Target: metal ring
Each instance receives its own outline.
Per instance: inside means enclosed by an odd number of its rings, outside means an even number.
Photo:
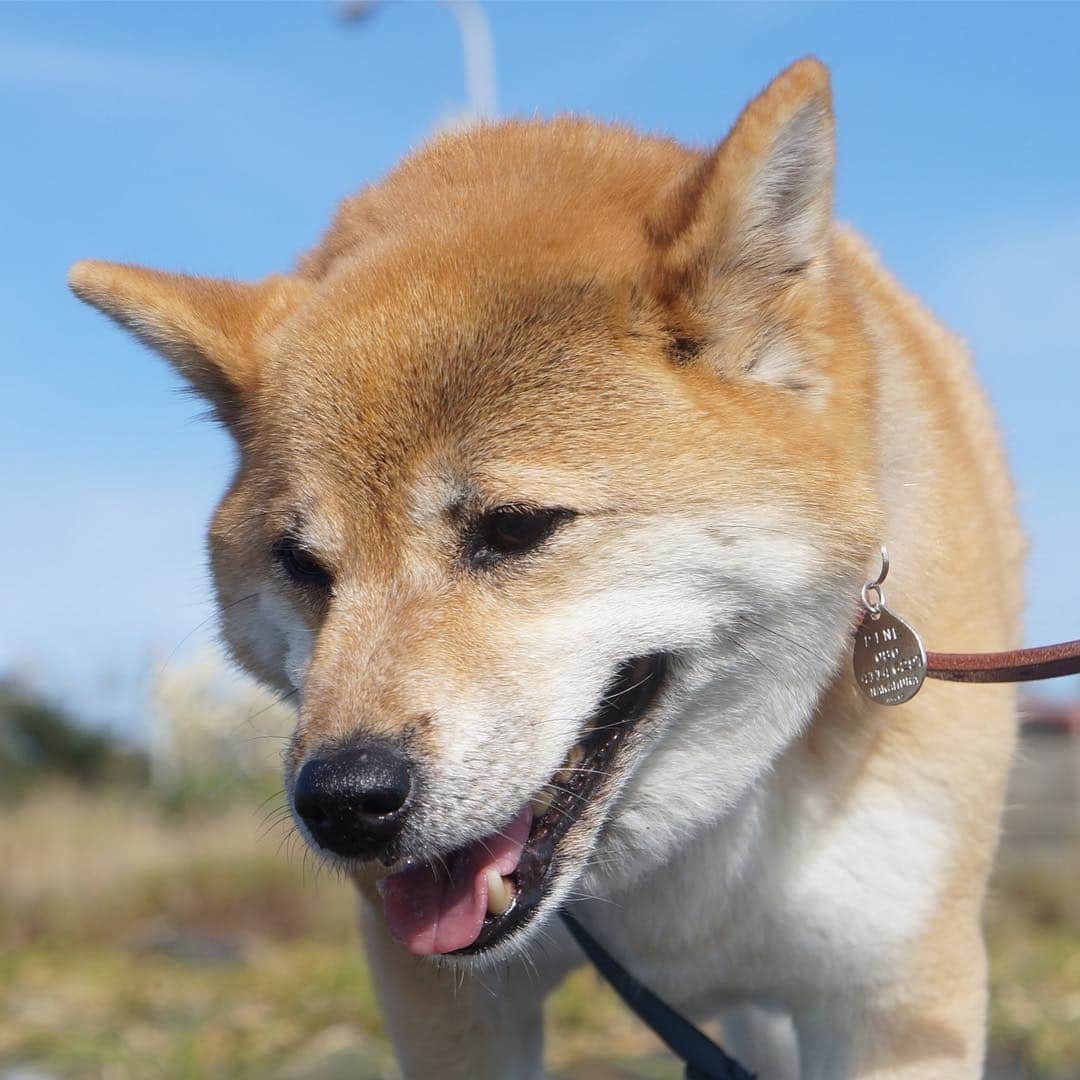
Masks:
[[[871,615],[876,617],[885,606],[885,596],[884,591],[880,583],[875,581],[865,583],[862,587],[862,598],[864,606]]]
[[[876,579],[866,582],[862,587],[861,596],[865,607],[872,617],[877,618],[885,605],[885,595],[882,586],[889,573],[890,565],[889,555],[886,546],[882,545],[880,549],[881,557],[881,569]]]

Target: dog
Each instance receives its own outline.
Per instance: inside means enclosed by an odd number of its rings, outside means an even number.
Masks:
[[[209,549],[224,637],[233,657],[258,679],[300,702],[283,774],[297,828],[320,856],[355,879],[376,988],[406,1077],[535,1078],[542,1074],[542,999],[582,958],[555,915],[563,904],[649,986],[695,1020],[720,1019],[727,1047],[763,1078],[973,1078],[981,1075],[987,990],[980,910],[996,839],[1016,720],[1011,689],[928,684],[910,703],[891,709],[860,696],[851,663],[861,584],[877,575],[882,540],[893,555],[888,599],[935,649],[1002,650],[1017,644],[1024,545],[995,424],[964,347],[887,273],[857,234],[833,222],[834,126],[828,70],[811,57],[790,66],[750,103],[722,143],[707,152],[584,119],[493,123],[439,136],[343,205],[321,243],[290,273],[247,285],[93,261],[73,266],[72,289],[170,361],[236,440],[238,469],[210,524]]]

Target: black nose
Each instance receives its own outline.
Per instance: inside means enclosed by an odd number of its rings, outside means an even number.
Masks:
[[[296,810],[319,845],[340,855],[352,857],[369,857],[385,854],[402,828],[412,785],[408,763],[397,750],[384,743],[348,747],[306,763],[298,774],[293,797]]]

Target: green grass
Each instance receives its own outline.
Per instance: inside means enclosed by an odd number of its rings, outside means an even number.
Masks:
[[[991,1043],[1029,1066],[1039,1076],[1080,1078],[1080,856],[1076,847],[1064,852],[1036,848],[1027,852],[1004,852],[986,910],[991,956]]]
[[[0,1067],[31,1066],[53,1076],[142,1080],[184,1078],[362,1079],[396,1075],[353,925],[353,901],[349,887],[305,869],[299,850],[280,851],[282,836],[273,830],[261,839],[258,813],[237,805],[206,815],[163,810],[144,797],[54,790],[7,808],[0,821]],[[992,1038],[996,1056],[1015,1063],[1015,1076],[1080,1077],[1080,899],[1076,892],[1080,853],[1007,852],[987,908],[992,958]],[[674,1078],[681,1072],[589,971],[582,970],[549,1003],[549,1061],[555,1075],[593,1080]]]
[[[105,1067],[114,1078],[305,1076],[305,1060],[318,1066],[327,1054],[346,1050],[352,1064],[363,1058],[368,1064],[365,1075],[378,1076],[390,1063],[377,1010],[359,950],[350,943],[294,941],[264,944],[244,957],[218,962],[180,958],[135,948],[100,945],[77,950],[54,944],[29,946],[6,958],[3,966],[5,1022],[0,1029],[0,1059],[36,1064],[65,1076],[98,1076]]]

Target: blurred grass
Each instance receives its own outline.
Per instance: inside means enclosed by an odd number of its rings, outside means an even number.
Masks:
[[[236,804],[180,814],[144,793],[55,787],[9,806],[0,821],[0,1073],[17,1066],[53,1076],[114,1078],[197,1077],[363,1078],[396,1075],[354,927],[352,888],[316,871],[297,848],[284,852],[282,827],[265,829],[252,806]],[[551,1002],[553,1067],[574,1076],[676,1076],[669,1062],[655,1060],[656,1043],[629,1018],[590,972],[581,972]],[[602,1032],[605,1060],[588,1064]]]
[[[1043,846],[1017,849],[1006,847],[1001,855],[988,902],[986,919],[991,951],[991,1040],[999,1058],[1021,1062],[1033,1075],[1075,1080],[1080,1077],[1080,845],[1074,843],[1061,850]]]
[[[281,828],[265,829],[253,803],[233,802],[208,810],[168,808],[145,791],[53,787],[6,807],[0,826],[0,1069],[31,1068],[47,1076],[115,1078],[371,1078],[395,1075],[353,924],[353,902],[350,888],[307,867],[299,850],[283,851]],[[988,909],[993,975],[992,1039],[1005,1076],[1080,1077],[1080,851],[1021,846],[1005,852]],[[556,1075],[581,1078],[677,1077],[680,1072],[587,970],[571,978],[550,1003],[549,1062]]]

